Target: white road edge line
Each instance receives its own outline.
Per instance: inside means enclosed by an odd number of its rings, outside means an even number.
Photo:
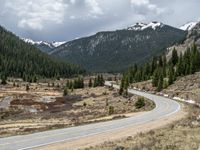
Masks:
[[[126,128],[130,126],[134,126],[143,124],[144,123],[150,122],[155,120],[155,118],[153,119],[148,121],[144,121],[140,123],[137,123],[133,125],[129,125],[113,129],[107,130],[108,131],[99,132],[91,134],[90,134],[83,136],[79,136],[74,138],[68,139],[69,138],[65,139],[56,141],[42,144],[37,145],[29,147],[21,148],[23,149],[17,149],[19,150],[23,150],[30,149],[38,147],[46,146],[47,145],[54,144],[62,142],[67,142],[81,138],[87,137],[100,134],[105,133],[111,132],[117,130]],[[175,111],[163,116],[164,117],[160,117],[156,118],[159,119],[167,117],[173,114],[174,114],[180,110],[180,108],[181,108],[179,103],[173,100],[178,106],[178,107]],[[157,108],[157,104],[156,106],[153,110]],[[151,98],[150,100],[152,100]]]

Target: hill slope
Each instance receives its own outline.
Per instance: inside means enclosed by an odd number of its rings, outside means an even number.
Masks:
[[[66,77],[69,76],[83,72],[83,71],[80,67],[63,62],[59,62],[53,58],[48,55],[43,53],[39,50],[33,46],[24,42],[24,41],[20,39],[12,33],[6,30],[2,27],[0,25],[0,75],[7,76],[23,77],[25,78],[28,76],[34,76],[53,77],[62,76]]]
[[[135,63],[141,63],[147,60],[153,56],[158,55],[164,51],[169,46],[184,39],[186,32],[161,23],[153,22],[148,24],[140,23],[126,29],[108,32],[100,32],[92,36],[72,41],[62,45],[54,50],[51,54],[60,58],[71,61],[71,62],[83,65],[88,71],[97,72],[113,72],[122,71],[126,69]]]

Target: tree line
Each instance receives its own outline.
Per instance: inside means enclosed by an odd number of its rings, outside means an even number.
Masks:
[[[162,55],[158,57],[154,57],[148,62],[141,66],[135,64],[134,66],[129,68],[127,72],[124,73],[122,78],[120,87],[119,94],[127,94],[127,90],[130,84],[133,83],[149,80],[152,80],[152,85],[157,88],[156,89],[158,92],[172,84],[173,84],[177,77],[192,74],[198,71],[200,71],[200,52],[195,44],[193,44],[190,48],[189,47],[183,55],[182,52],[179,56],[175,48],[173,49],[171,58],[167,61],[166,55]]]
[[[63,92],[65,93],[62,95],[66,96],[68,94],[68,90],[69,88],[72,92],[75,89],[80,89],[85,87],[84,80],[84,78],[83,77],[79,77],[73,80],[67,80],[67,82]],[[89,88],[93,87],[104,86],[105,79],[104,81],[103,75],[99,75],[97,76],[93,79],[91,78],[89,79],[88,86]]]

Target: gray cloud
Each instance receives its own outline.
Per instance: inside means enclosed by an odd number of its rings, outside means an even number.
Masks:
[[[35,40],[59,41],[66,40],[70,40],[75,38],[89,35],[102,30],[113,30],[129,26],[139,21],[145,22],[154,21],[160,21],[175,26],[179,26],[189,21],[194,21],[200,19],[197,15],[200,11],[198,7],[200,4],[200,0],[175,0],[171,1],[167,0],[96,0],[14,0],[0,0],[0,24],[22,37],[31,38]]]

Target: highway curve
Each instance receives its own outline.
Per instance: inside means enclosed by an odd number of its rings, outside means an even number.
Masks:
[[[163,118],[167,116],[173,115],[175,113],[180,110],[180,106],[177,102],[170,99],[150,94],[144,92],[138,91],[132,89],[128,89],[130,93],[139,95],[147,98],[155,102],[156,106],[153,110],[137,116],[116,120],[91,124],[80,126],[54,130],[42,132],[26,135],[15,136],[3,138],[0,138],[0,150],[8,150],[25,149],[34,148],[50,144],[55,143],[66,141],[69,141],[89,136],[101,133],[109,132],[128,127],[141,124],[144,124],[153,120],[155,120]],[[111,85],[110,82],[106,82],[107,86]],[[115,85],[112,86],[115,88],[119,88],[119,86]]]

